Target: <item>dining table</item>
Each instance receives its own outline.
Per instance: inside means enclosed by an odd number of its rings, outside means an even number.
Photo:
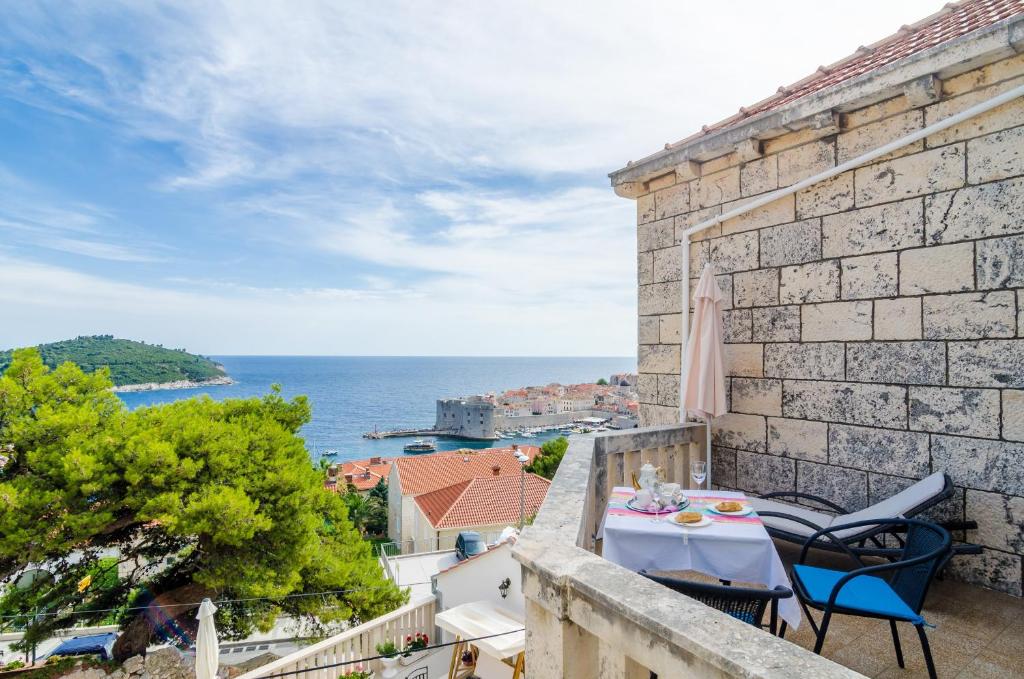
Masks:
[[[699,512],[707,518],[700,527],[690,527],[673,521],[675,512],[653,515],[632,509],[626,504],[634,498],[635,490],[629,487],[615,487],[609,499],[598,535],[603,541],[603,558],[634,571],[646,570],[652,572],[693,570],[721,580],[760,584],[770,588],[781,585],[792,589],[791,582],[775,545],[757,514],[752,509],[744,515],[727,515],[716,512],[714,506],[717,502],[732,500],[745,504],[746,496],[740,492],[717,490],[682,490],[689,503],[682,510]],[[796,596],[779,600],[779,615],[793,629],[797,629],[802,618]]]

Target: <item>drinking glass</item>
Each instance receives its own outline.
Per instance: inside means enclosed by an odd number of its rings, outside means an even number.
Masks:
[[[690,467],[690,471],[691,477],[696,484],[698,488],[702,488],[707,475],[706,462],[704,461],[692,461]]]

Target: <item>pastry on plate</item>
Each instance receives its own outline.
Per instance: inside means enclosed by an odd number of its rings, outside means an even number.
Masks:
[[[702,513],[691,511],[683,511],[685,512],[680,512],[673,518],[677,523],[684,524],[699,523],[702,519]]]
[[[742,510],[743,506],[740,502],[734,501],[720,501],[715,506],[715,510],[722,512],[737,512]]]

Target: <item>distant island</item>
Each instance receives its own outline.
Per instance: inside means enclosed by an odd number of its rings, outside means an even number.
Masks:
[[[206,357],[188,353],[183,349],[172,349],[136,341],[115,338],[110,335],[80,336],[74,339],[38,345],[38,349],[45,364],[52,368],[68,361],[73,362],[88,373],[107,366],[116,391],[142,391],[232,384],[233,380],[227,375],[223,367]],[[12,350],[0,352],[0,374],[11,362]]]

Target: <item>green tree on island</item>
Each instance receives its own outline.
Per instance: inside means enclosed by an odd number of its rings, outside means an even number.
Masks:
[[[599,378],[596,382],[597,385],[602,386],[607,386],[609,383],[607,379],[605,378]]]
[[[213,599],[269,598],[258,602],[220,604],[217,627],[229,638],[240,638],[256,628],[268,630],[278,615],[288,614],[323,632],[323,625],[368,620],[401,605],[408,596],[383,577],[367,543],[349,521],[344,499],[324,490],[320,473],[311,464],[298,430],[311,416],[304,396],[286,402],[276,390],[262,398],[232,399],[219,402],[203,397],[129,411],[110,389],[108,371],[89,374],[68,362],[50,371],[35,350],[16,351],[0,382],[0,580],[19,574],[31,564],[43,564],[53,577],[23,578],[21,587],[10,587],[0,602],[3,614],[33,614],[37,610],[54,615],[24,617],[29,622],[23,645],[26,648],[72,622],[96,622],[108,614],[82,611],[160,604],[164,630],[157,630],[148,611],[125,611],[119,618],[123,631],[114,651],[119,660],[143,651],[156,632],[165,630],[179,620],[184,629],[194,626],[194,603],[211,596]],[[121,565],[123,578],[112,578],[96,571]],[[332,595],[301,596],[303,593],[334,592]],[[101,557],[119,555],[115,564]]]
[[[566,437],[558,437],[542,444],[540,452],[534,459],[532,463],[526,467],[526,471],[533,473],[548,479],[553,479],[560,463],[570,443]]]

